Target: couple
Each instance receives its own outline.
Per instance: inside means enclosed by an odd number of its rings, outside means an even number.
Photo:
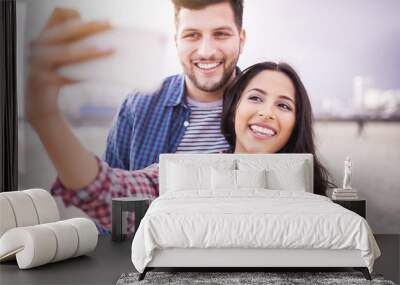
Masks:
[[[294,70],[286,64],[262,63],[256,64],[241,72],[235,67],[244,44],[245,34],[242,25],[243,0],[213,0],[207,1],[173,0],[175,7],[176,36],[175,40],[179,58],[185,74],[167,78],[153,95],[134,95],[126,97],[108,137],[106,153],[104,160],[95,157],[82,145],[72,132],[68,123],[58,109],[57,96],[61,87],[76,81],[58,76],[57,69],[65,65],[109,55],[114,51],[90,47],[79,50],[73,47],[73,42],[88,35],[110,29],[109,24],[102,22],[82,22],[74,10],[57,10],[51,17],[45,30],[32,46],[30,71],[26,104],[27,118],[38,134],[58,173],[58,179],[52,189],[52,195],[62,196],[66,205],[72,204],[79,207],[104,227],[111,228],[111,198],[140,194],[152,197],[158,197],[158,168],[156,164],[160,153],[181,151],[214,152],[230,151],[238,153],[314,153],[314,193],[324,194],[328,183],[326,171],[315,156],[312,128],[312,114],[309,99],[303,84]],[[221,126],[210,133],[206,125],[201,132],[193,132],[193,126],[198,118]]]

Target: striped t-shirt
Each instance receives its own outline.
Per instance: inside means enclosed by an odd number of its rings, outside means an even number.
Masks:
[[[211,102],[198,102],[187,97],[188,104],[191,110],[190,119],[183,124],[186,128],[183,138],[177,148],[177,152],[210,153],[220,153],[229,149],[229,145],[222,134],[220,125],[221,121],[222,105],[222,100]]]

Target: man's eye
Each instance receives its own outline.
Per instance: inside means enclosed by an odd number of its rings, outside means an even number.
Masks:
[[[196,33],[191,33],[183,35],[183,38],[188,39],[194,39],[198,36],[197,35]]]
[[[216,32],[215,35],[216,37],[221,38],[225,38],[229,36],[229,34],[225,32]]]

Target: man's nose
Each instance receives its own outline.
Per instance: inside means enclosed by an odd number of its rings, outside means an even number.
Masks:
[[[208,59],[214,56],[216,50],[215,45],[212,39],[208,37],[203,37],[198,48],[197,52],[199,56],[203,58]]]

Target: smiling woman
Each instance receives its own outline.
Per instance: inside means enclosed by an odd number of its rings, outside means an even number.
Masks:
[[[224,94],[222,119],[221,120],[221,130],[231,147],[231,151],[237,153],[311,153],[314,157],[314,193],[324,195],[329,184],[328,173],[319,161],[315,151],[314,136],[312,127],[313,119],[311,104],[306,90],[296,71],[286,63],[262,62],[249,67],[236,78]]]

